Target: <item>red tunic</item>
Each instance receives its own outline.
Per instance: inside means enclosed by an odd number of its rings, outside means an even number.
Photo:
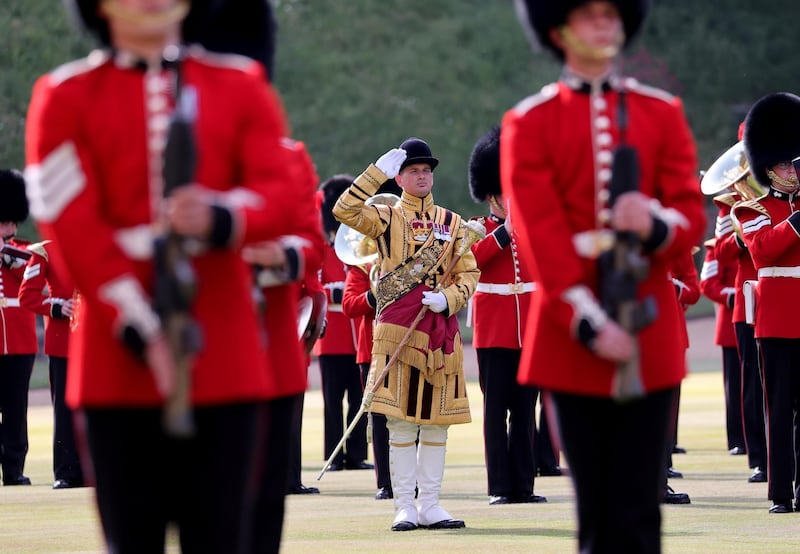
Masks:
[[[138,317],[152,327],[151,295],[154,273],[151,255],[162,191],[161,167],[171,100],[172,71],[152,68],[144,71],[97,51],[85,59],[62,67],[36,81],[28,114],[26,134],[27,176],[32,211],[42,235],[55,243],[82,298],[71,348],[67,400],[71,406],[158,406],[162,402],[149,371],[117,338],[119,325]],[[226,248],[208,248],[192,258],[198,285],[192,308],[204,342],[192,369],[192,402],[201,406],[271,398],[275,393],[267,377],[266,355],[251,291],[252,274],[239,253],[240,244],[273,239],[296,230],[294,213],[301,187],[291,186],[290,161],[282,138],[286,133],[285,115],[275,92],[267,85],[260,64],[244,57],[210,54],[194,49],[182,64],[183,82],[197,92],[195,131],[197,146],[196,182],[217,193],[214,201],[229,208],[234,224],[233,244]]]
[[[679,257],[673,264],[670,273],[671,279],[676,291],[676,299],[679,305],[680,323],[683,331],[684,345],[685,349],[689,347],[689,340],[688,331],[686,325],[685,312],[689,306],[696,304],[700,297],[700,289],[698,275],[693,257],[688,251],[684,256]]]
[[[620,142],[617,115],[619,96],[615,89],[602,89],[596,84],[591,95],[578,90],[582,84],[569,76],[570,84],[563,80],[526,99],[504,115],[501,136],[501,179],[504,195],[511,199],[512,219],[520,240],[520,254],[528,262],[537,287],[532,296],[519,376],[520,382],[558,391],[609,397],[616,365],[595,355],[577,339],[578,323],[587,317],[601,322],[603,315],[597,302],[597,264],[593,257],[600,235],[596,232],[607,226],[607,191],[613,147]],[[638,287],[640,297],[652,295],[660,311],[656,320],[638,334],[643,382],[646,392],[677,386],[686,374],[685,352],[681,345],[680,315],[673,286],[667,277],[671,263],[701,241],[705,220],[702,197],[697,183],[695,145],[678,98],[629,80],[613,84],[626,87],[627,122],[626,142],[637,150],[640,169],[639,187],[642,193],[658,201],[652,209],[669,230],[658,248],[648,256],[651,265],[648,276]]]
[[[26,265],[24,261],[14,259],[13,267],[8,265],[0,259],[0,355],[36,354],[38,348],[34,313],[22,306],[18,296]],[[13,238],[7,242],[18,249],[26,249],[29,243]]]
[[[64,316],[58,317],[53,316],[54,305],[74,298],[74,288],[65,276],[56,272],[44,243],[38,243],[30,248],[32,255],[26,266],[25,276],[19,292],[20,303],[27,309],[44,316],[45,326],[44,351],[47,356],[67,357],[70,331],[70,319]]]
[[[363,266],[348,266],[342,303],[343,314],[357,322],[358,337],[356,363],[370,363],[372,357],[373,331],[375,312],[375,305],[370,305],[367,299],[367,295],[370,290],[371,284],[369,274],[372,265],[368,264]]]
[[[323,260],[319,279],[326,292],[328,304],[326,319],[327,323],[324,335],[316,343],[314,349],[314,355],[356,355],[358,342],[356,321],[344,314],[342,310],[341,298],[336,290],[340,290],[343,296],[346,274],[346,265],[337,256],[332,246],[327,244],[322,248]]]
[[[735,301],[737,291],[735,284],[738,264],[734,262],[724,263],[717,259],[716,254],[717,250],[713,244],[706,244],[706,252],[700,276],[700,290],[708,298],[715,303],[716,318],[715,335],[714,339],[716,344],[723,347],[737,347],[737,342],[733,320],[733,311],[730,304],[732,297]]]
[[[800,228],[800,218],[794,216],[800,208],[800,200],[793,196],[771,189],[768,194],[756,200],[741,202],[734,207],[734,216],[741,222],[743,239],[748,248],[758,275],[758,289],[755,318],[755,338],[800,338],[800,325],[797,321],[798,304],[796,300],[800,291],[800,239],[798,235]]]
[[[302,190],[303,196],[293,211],[303,232],[297,235],[280,237],[285,250],[293,250],[300,262],[301,269],[298,281],[286,282],[261,289],[265,302],[264,322],[266,335],[268,367],[281,369],[268,372],[271,388],[278,397],[295,395],[304,392],[307,387],[307,370],[309,361],[299,340],[297,323],[298,301],[308,290],[320,289],[317,278],[324,239],[319,225],[320,217],[315,194],[318,178],[312,162],[303,143],[298,141],[285,141],[289,147],[293,162],[293,185]]]
[[[486,237],[472,245],[472,251],[481,273],[477,289],[472,298],[473,322],[474,331],[472,343],[474,348],[498,348],[521,349],[525,323],[528,316],[531,295],[534,285],[526,268],[521,266],[515,239],[503,246],[498,240],[498,235],[503,242],[507,236],[501,223],[490,217],[485,220]]]

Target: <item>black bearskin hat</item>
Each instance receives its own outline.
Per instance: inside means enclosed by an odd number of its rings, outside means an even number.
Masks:
[[[329,178],[320,185],[320,190],[323,194],[321,208],[323,228],[326,234],[335,233],[338,229],[340,224],[333,216],[332,211],[335,204],[338,199],[354,180],[353,176],[346,174],[338,174]]]
[[[401,165],[400,170],[410,165],[421,163],[429,164],[431,169],[434,170],[440,161],[432,156],[432,152],[428,144],[423,140],[416,137],[412,137],[405,140],[398,148],[405,149],[407,156]]]
[[[753,175],[759,183],[767,187],[771,186],[771,180],[767,175],[767,171],[778,163],[791,161],[800,155],[800,97],[790,93],[780,92],[761,97],[751,108],[745,119],[743,138],[745,150]]]
[[[495,126],[479,139],[474,146],[469,160],[468,177],[471,197],[477,202],[484,202],[489,196],[501,194],[500,171],[500,126]]]
[[[558,59],[563,60],[564,56],[562,51],[552,41],[550,37],[550,31],[564,24],[570,12],[589,0],[515,0],[515,5],[518,17],[529,40],[534,48],[541,46],[551,51]],[[619,11],[622,21],[625,34],[624,46],[627,47],[638,32],[649,10],[650,0],[611,0]]]
[[[28,217],[29,211],[29,207],[25,189],[25,181],[23,175],[19,171],[11,169],[0,170],[0,222],[8,222],[21,223]]]

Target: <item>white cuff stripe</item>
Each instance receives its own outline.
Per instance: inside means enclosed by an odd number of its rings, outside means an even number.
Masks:
[[[771,225],[771,219],[764,215],[760,215],[752,221],[747,222],[743,224],[742,233],[747,234],[757,231],[766,226]]]
[[[37,276],[41,273],[41,264],[37,263],[32,265],[27,266],[24,272],[23,280],[27,280],[33,278]]]
[[[712,260],[704,263],[701,269],[700,280],[706,280],[719,274],[719,264],[717,260]]]

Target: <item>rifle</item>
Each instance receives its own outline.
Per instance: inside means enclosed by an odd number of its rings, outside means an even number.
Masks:
[[[0,254],[9,256],[13,258],[26,261],[30,259],[32,255],[30,251],[18,248],[8,243],[2,245],[2,249],[0,249]]]
[[[191,314],[191,306],[196,290],[196,280],[187,246],[188,239],[167,229],[154,242],[155,282],[154,307],[160,318],[176,367],[175,389],[166,400],[163,415],[163,425],[166,432],[174,437],[190,437],[195,433],[195,427],[190,405],[191,377],[191,367],[194,355],[199,351],[202,342],[201,331]],[[170,123],[164,157],[163,175],[164,179],[163,195],[166,199],[176,188],[193,183],[196,164],[196,146],[193,131],[197,103],[196,90],[192,87],[182,87],[180,74],[176,71],[176,106]]]
[[[614,246],[598,258],[598,267],[600,282],[600,301],[603,308],[621,327],[634,336],[657,318],[657,306],[653,297],[649,296],[639,301],[637,297],[637,285],[647,277],[649,270],[649,261],[641,254],[641,241],[633,231],[616,231]],[[625,143],[625,132],[627,121],[624,99],[624,92],[620,92],[619,113],[620,145],[615,149],[612,164],[612,176],[609,186],[609,203],[612,207],[619,196],[625,193],[638,190],[639,174],[639,164],[636,150]],[[644,396],[644,388],[642,383],[638,342],[634,339],[634,354],[629,361],[618,363],[612,385],[611,395],[616,400],[622,402]]]

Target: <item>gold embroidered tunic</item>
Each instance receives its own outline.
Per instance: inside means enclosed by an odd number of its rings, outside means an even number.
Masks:
[[[379,254],[377,262],[380,278],[376,293],[378,303],[370,372],[366,387],[370,389],[401,341],[421,306],[421,291],[434,288],[450,263],[465,233],[461,216],[434,204],[432,194],[420,199],[404,192],[397,206],[363,204],[387,178],[376,166],[370,165],[338,200],[332,212],[337,220],[376,240]],[[471,419],[464,378],[462,342],[455,315],[466,303],[475,290],[480,273],[469,249],[458,261],[441,291],[447,299],[447,309],[441,314],[428,313],[401,350],[397,361],[375,393],[371,409],[377,413],[422,424],[444,424],[468,423]]]

